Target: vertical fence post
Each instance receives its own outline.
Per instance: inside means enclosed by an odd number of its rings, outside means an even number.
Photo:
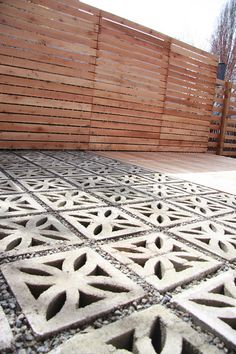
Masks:
[[[225,84],[224,95],[223,105],[221,122],[220,131],[219,141],[218,145],[217,154],[219,155],[223,155],[224,145],[226,129],[227,129],[228,114],[230,102],[231,83],[230,82],[226,82]]]

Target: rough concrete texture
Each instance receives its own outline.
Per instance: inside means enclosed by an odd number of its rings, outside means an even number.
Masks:
[[[24,214],[41,212],[46,210],[43,207],[33,199],[30,195],[26,194],[17,194],[12,195],[0,195],[0,217],[13,216]]]
[[[6,350],[11,348],[13,341],[13,334],[10,327],[7,319],[3,311],[1,305],[0,307],[0,351]]]
[[[173,204],[178,205],[192,212],[194,212],[203,216],[210,217],[212,217],[235,211],[234,210],[234,209],[218,203],[218,202],[211,200],[209,200],[203,197],[198,195],[199,196],[190,196],[178,198],[173,201]]]
[[[83,248],[72,251],[64,252],[42,257],[36,257],[33,259],[14,262],[9,265],[3,265],[1,269],[16,298],[34,331],[39,336],[43,336],[65,328],[72,325],[76,325],[88,322],[99,315],[103,315],[110,310],[117,307],[128,303],[141,297],[144,293],[142,289],[96,253],[90,249],[86,248]]]
[[[117,354],[128,353],[151,354],[157,353],[174,354],[172,353],[180,354],[185,353],[192,354],[196,353],[211,354],[219,354],[220,351],[210,346],[202,336],[195,332],[192,328],[165,309],[159,304],[148,309],[132,315],[122,320],[86,334],[80,334],[75,336],[54,350],[49,354],[78,354],[95,354],[100,353],[104,354],[113,353]]]
[[[148,194],[153,197],[160,198],[168,198],[177,197],[185,195],[187,195],[187,193],[184,193],[184,192],[172,187],[173,186],[168,184],[154,183],[156,184],[150,183],[152,184],[142,185],[137,185],[133,186],[133,188],[142,192],[144,192]]]
[[[181,284],[188,282],[193,279],[196,279],[218,268],[222,264],[187,246],[160,233],[155,233],[129,240],[116,242],[103,246],[104,251],[105,250],[121,262],[127,265],[132,270],[142,277],[161,292],[174,288]]]
[[[145,200],[147,200],[147,195],[143,194],[136,190],[130,188],[126,186],[115,186],[113,187],[107,187],[94,190],[93,193],[99,197],[104,199],[109,202],[115,205],[117,205],[125,203],[134,203],[141,202]],[[152,199],[151,195],[149,199]]]
[[[170,230],[174,234],[186,240],[195,244],[208,251],[225,259],[230,260],[236,260],[236,230],[224,226],[213,221],[209,220],[210,221],[204,221],[183,226],[175,227]]]
[[[44,249],[46,245],[55,247],[63,244],[64,245],[68,243],[79,243],[80,241],[79,237],[74,234],[57,219],[53,216],[49,214],[38,214],[40,215],[35,215],[16,217],[11,217],[1,220],[0,225],[0,233],[1,237],[0,248],[0,257],[1,257],[32,252]]]
[[[169,226],[183,222],[190,221],[194,220],[194,215],[178,207],[163,201],[157,200],[158,201],[153,201],[140,203],[124,206],[124,209],[138,216],[142,219],[153,224],[153,225],[161,227]]]
[[[194,184],[196,183],[186,182],[181,182],[179,183],[173,183],[172,186],[183,191],[191,194],[195,194],[199,195],[201,194],[212,193],[217,192],[212,189],[200,185]]]
[[[37,197],[40,199],[54,210],[66,210],[82,208],[94,207],[102,205],[104,205],[104,203],[100,200],[84,192],[76,190],[63,190],[65,191],[46,192],[36,193]]]
[[[111,238],[126,235],[132,234],[150,229],[150,228],[141,221],[134,218],[126,214],[115,207],[102,207],[86,210],[79,210],[68,212],[62,212],[61,215],[75,227],[84,235],[89,238],[98,239]]]
[[[211,353],[234,353],[232,334],[236,337],[235,320],[235,285],[224,277],[228,270],[236,271],[236,258],[235,197],[198,184],[186,182],[168,175],[92,153],[77,151],[0,151],[0,304],[14,336],[10,353],[25,354],[47,353],[66,341],[65,348],[60,349],[63,353],[76,352],[85,354],[124,353],[186,353],[190,354]],[[213,290],[207,290],[209,298],[224,297],[213,301],[209,311],[222,311],[221,320],[218,316],[205,331],[200,311],[192,318],[189,309],[170,300],[176,295],[180,296],[197,285],[204,286],[220,274],[223,278]],[[224,322],[223,337],[218,328],[218,323]],[[0,349],[1,353],[7,353],[5,349]],[[68,342],[76,333],[75,338]]]
[[[225,193],[216,193],[218,194],[209,195],[208,198],[215,201],[219,203],[219,202],[230,207],[236,207],[236,196],[234,195],[229,194]]]
[[[217,277],[210,280],[205,283],[174,297],[174,301],[182,308],[189,312],[198,320],[202,323],[208,326],[211,330],[224,338],[232,348],[236,348],[235,322],[236,324],[236,271],[232,272],[231,271],[220,275]]]

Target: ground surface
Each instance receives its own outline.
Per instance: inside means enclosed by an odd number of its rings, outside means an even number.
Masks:
[[[185,181],[170,174],[165,174],[162,165],[161,173],[147,168],[92,153],[77,152],[29,151],[14,152],[2,151],[0,155],[0,259],[1,263],[0,286],[1,290],[0,305],[0,351],[18,353],[77,353],[81,354],[128,353],[173,353],[173,347],[175,353],[235,353],[236,343],[236,196],[213,189],[207,184],[203,185]]]
[[[151,168],[160,172],[169,173],[174,176],[196,183],[200,183],[203,185],[220,190],[227,193],[231,193],[236,195],[236,159],[232,158],[209,154],[199,153],[174,153],[166,152],[168,153],[160,152],[156,153],[148,152],[150,153],[138,152],[103,152],[99,154],[104,156],[121,160],[125,162],[132,163],[145,167]]]

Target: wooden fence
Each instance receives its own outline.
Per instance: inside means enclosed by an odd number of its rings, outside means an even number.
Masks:
[[[226,156],[236,156],[236,84],[228,82],[217,80],[215,102],[214,104],[212,118],[210,126],[210,133],[208,146],[208,150],[211,152]]]
[[[34,148],[110,150],[167,151],[202,152],[208,150],[209,126],[212,119],[212,109],[215,93],[217,60],[213,55],[145,27],[102,11],[74,0],[5,0],[0,5],[0,44],[1,48],[0,61],[0,148]]]

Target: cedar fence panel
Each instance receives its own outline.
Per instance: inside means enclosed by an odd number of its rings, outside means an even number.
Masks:
[[[0,103],[1,107],[0,120],[0,148],[33,148],[88,149],[93,92],[93,83],[95,67],[96,45],[99,18],[96,10],[72,0],[68,1],[42,0],[7,0],[0,4],[1,49],[0,62]]]
[[[215,93],[217,60],[214,56],[163,34],[74,0],[6,0],[0,4],[0,47],[0,148],[32,148],[153,151],[173,151],[202,152],[207,150],[210,127],[212,139],[212,109]],[[211,149],[215,148],[216,141],[211,140]],[[230,126],[230,135],[235,127]]]

